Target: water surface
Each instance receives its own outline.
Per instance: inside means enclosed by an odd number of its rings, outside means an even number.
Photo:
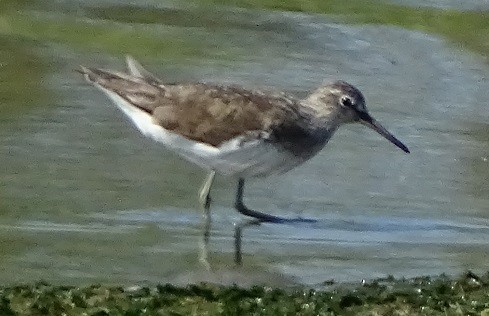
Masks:
[[[343,78],[363,90],[371,113],[412,150],[408,156],[364,126],[344,126],[321,153],[309,162],[283,176],[247,182],[245,201],[251,207],[282,216],[315,218],[316,224],[268,225],[246,229],[244,239],[244,269],[233,270],[233,224],[241,218],[232,208],[235,180],[218,177],[213,190],[212,264],[230,278],[219,281],[296,282],[315,286],[325,280],[354,281],[389,275],[409,277],[422,274],[458,273],[466,269],[487,270],[489,227],[489,115],[486,109],[489,97],[488,68],[479,56],[458,49],[433,36],[386,26],[346,26],[326,16],[230,9],[217,13],[150,2],[131,9],[166,17],[162,22],[134,21],[127,14],[128,7],[111,1],[101,2],[61,1],[26,9],[26,16],[48,26],[60,17],[112,33],[119,29],[134,37],[135,49],[125,35],[121,37],[130,53],[134,53],[150,69],[167,81],[205,81],[284,90],[302,96],[325,81]],[[122,69],[124,51],[88,50],[61,42],[62,29],[59,35],[40,40],[3,37],[8,46],[0,48],[3,69],[9,69],[2,78],[8,88],[0,90],[3,101],[0,131],[0,248],[0,281],[5,282],[28,282],[39,279],[63,283],[116,282],[124,283],[193,282],[208,278],[197,261],[201,217],[196,196],[206,173],[142,137],[108,100],[73,71],[79,64]],[[184,49],[180,57],[176,48],[165,50],[166,39]],[[141,40],[155,38],[150,50],[145,54]]]

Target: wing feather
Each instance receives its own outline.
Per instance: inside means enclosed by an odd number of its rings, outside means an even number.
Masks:
[[[97,84],[127,101],[127,103],[150,114],[155,122],[167,130],[185,137],[191,140],[197,141],[217,147],[237,137],[251,138],[263,135],[273,135],[273,130],[287,122],[292,122],[298,119],[297,100],[284,94],[276,95],[266,94],[260,91],[250,90],[237,86],[221,86],[201,83],[162,85],[161,81],[148,72],[132,58],[128,56],[128,64],[131,74],[82,67],[81,71],[88,81]]]

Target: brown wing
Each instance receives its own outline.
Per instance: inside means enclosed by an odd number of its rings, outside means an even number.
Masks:
[[[154,117],[164,127],[189,138],[217,146],[235,137],[263,131],[268,132],[295,113],[291,110],[292,101],[283,97],[272,97],[256,91],[251,91],[238,87],[222,87],[204,84],[183,85],[167,86],[165,96],[153,112]]]
[[[261,92],[248,90],[236,86],[224,87],[206,84],[194,84],[162,85],[157,82],[124,74],[99,70],[83,68],[82,71],[89,81],[94,82],[111,91],[116,93],[133,105],[153,115],[155,121],[166,129],[190,139],[217,146],[240,135],[250,135],[259,132],[269,132],[275,127],[298,116],[295,110],[295,100],[282,95],[267,95]]]

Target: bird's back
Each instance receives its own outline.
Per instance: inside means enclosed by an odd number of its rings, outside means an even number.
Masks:
[[[115,93],[130,104],[151,115],[155,123],[169,131],[193,140],[217,147],[239,136],[257,137],[261,133],[269,136],[282,127],[287,128],[289,122],[296,122],[300,115],[298,109],[298,102],[295,98],[280,94],[266,94],[260,91],[249,90],[238,86],[222,86],[200,83],[178,84],[163,84],[159,82],[116,72],[84,68],[83,71],[89,80],[109,91]]]

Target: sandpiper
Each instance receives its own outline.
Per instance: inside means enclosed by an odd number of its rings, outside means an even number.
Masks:
[[[370,127],[405,152],[409,153],[408,148],[375,120],[367,110],[364,97],[360,91],[349,83],[338,81],[321,86],[303,100],[283,93],[275,94],[246,89],[235,85],[227,86],[199,83],[166,84],[143,68],[136,60],[127,56],[128,73],[81,67],[81,72],[88,81],[107,95],[144,135],[153,139],[190,161],[208,170],[208,175],[199,194],[199,198],[204,211],[204,250],[209,240],[210,218],[210,190],[216,172],[223,175],[233,176],[238,180],[234,207],[242,214],[251,217],[254,224],[263,222],[280,223],[289,220],[246,208],[243,202],[243,193],[245,178],[266,176],[286,172],[308,160],[324,147],[339,127],[344,124],[357,122]],[[206,250],[201,255],[200,260],[208,266]]]

